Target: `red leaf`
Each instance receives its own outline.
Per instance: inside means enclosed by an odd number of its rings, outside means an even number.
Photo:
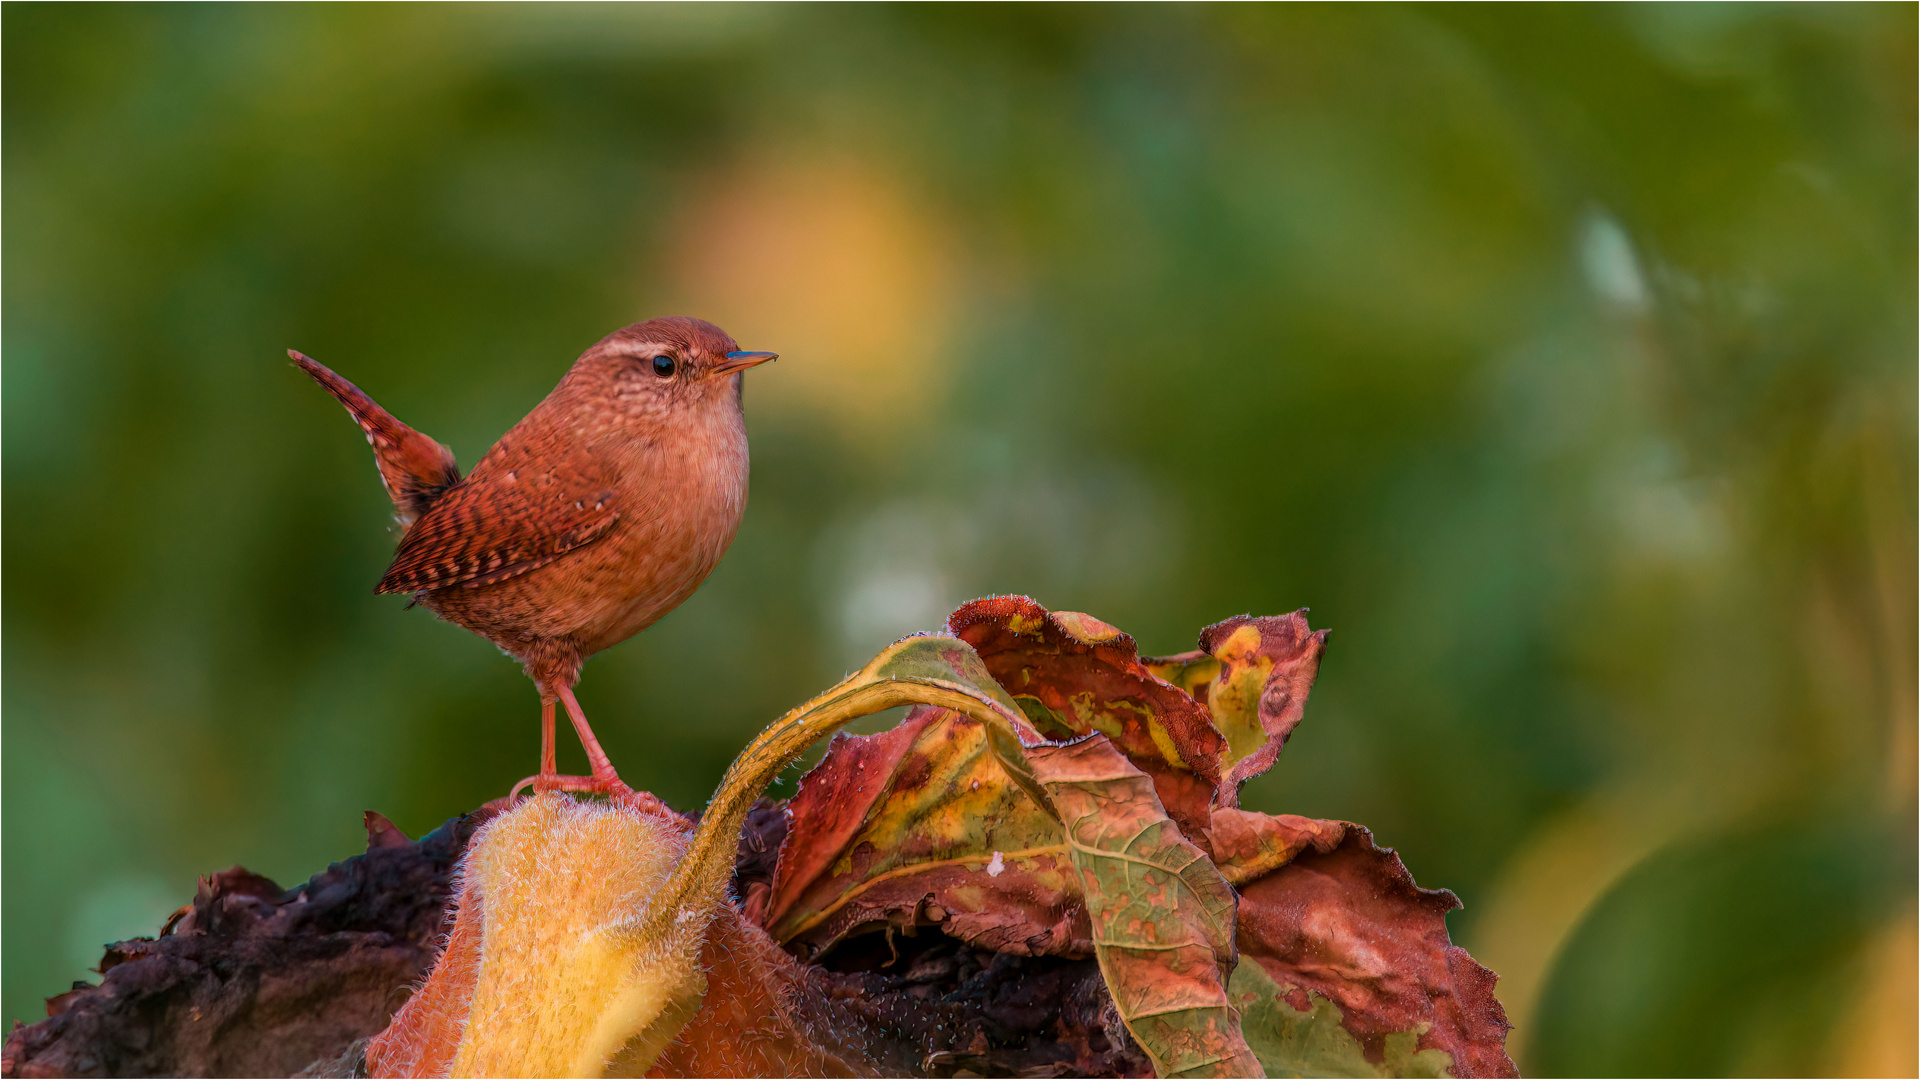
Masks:
[[[838,736],[819,765],[805,776],[788,808],[789,824],[761,921],[781,942],[817,953],[850,933],[879,922],[904,930],[938,923],[943,933],[983,948],[1019,955],[1090,955],[1091,945],[1058,822],[1008,778],[988,744],[984,724],[944,709],[922,707],[891,730],[872,736]]]
[[[1228,738],[1230,749],[1224,777],[1214,805],[1237,807],[1239,784],[1270,769],[1290,732],[1299,724],[1316,675],[1328,630],[1310,631],[1304,609],[1284,616],[1266,617],[1239,616],[1208,626],[1200,635],[1200,649],[1220,662],[1220,670],[1208,691],[1209,712],[1215,726]]]
[[[1324,854],[1337,847],[1345,836],[1346,823],[1308,818],[1292,814],[1271,815],[1234,809],[1219,809],[1214,811],[1208,837],[1215,862],[1226,879],[1237,886],[1265,875],[1289,862],[1302,851],[1310,847]]]
[[[1141,662],[1134,639],[1115,628],[1081,612],[1050,612],[1028,597],[1004,596],[972,601],[949,617],[949,630],[973,646],[994,678],[1014,697],[1044,736],[1054,740],[1100,731],[1153,780],[1156,792],[1168,814],[1189,838],[1201,838],[1220,778],[1220,759],[1228,744],[1211,723],[1205,707],[1188,694],[1160,678]]]
[[[1517,1071],[1503,1048],[1509,1025],[1492,989],[1497,978],[1450,941],[1444,916],[1461,905],[1451,891],[1420,889],[1395,852],[1375,846],[1367,829],[1350,823],[1319,822],[1318,826],[1341,826],[1339,844],[1324,852],[1310,844],[1283,867],[1241,886],[1237,937],[1243,964],[1251,961],[1282,987],[1291,1008],[1312,1012],[1310,993],[1327,998],[1342,1010],[1342,1026],[1359,1040],[1370,1061],[1379,1062],[1387,1035],[1419,1030],[1418,1048],[1448,1052],[1455,1076],[1517,1076]],[[1299,830],[1282,827],[1268,832],[1272,837]]]

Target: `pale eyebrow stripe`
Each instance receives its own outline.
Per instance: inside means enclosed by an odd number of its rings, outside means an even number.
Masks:
[[[674,343],[654,343],[643,348],[638,346],[618,346],[607,349],[606,354],[611,356],[646,359],[664,352],[686,353],[690,346]]]

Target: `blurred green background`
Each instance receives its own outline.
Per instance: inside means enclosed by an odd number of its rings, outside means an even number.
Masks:
[[[694,808],[755,729],[959,601],[998,590],[1096,614],[1168,653],[1223,616],[1307,607],[1334,634],[1306,722],[1248,806],[1366,822],[1428,884],[1462,896],[1453,934],[1500,974],[1518,1062],[1530,1073],[1912,1075],[1915,1067],[1915,10],[1914,6],[1077,7],[9,6],[4,7],[4,1007],[30,1021],[114,939],[152,931],[203,873],[238,862],[290,884],[363,847],[360,810],[379,808],[413,835],[501,793],[537,764],[537,697],[517,667],[476,637],[371,591],[395,539],[365,443],[339,408],[284,361],[286,347],[311,352],[471,464],[601,334],[655,313],[699,313],[783,360],[748,379],[753,497],[733,553],[682,610],[588,665],[580,696],[627,780]]]

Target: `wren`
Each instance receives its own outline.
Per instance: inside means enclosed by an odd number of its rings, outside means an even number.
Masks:
[[[540,771],[514,787],[632,795],[598,744],[573,691],[585,659],[640,632],[686,600],[712,571],[735,537],[746,503],[749,459],[742,407],[743,372],[778,355],[742,350],[720,327],[693,317],[661,317],[624,327],[584,351],[548,396],[505,434],[463,478],[450,449],[400,422],[352,384],[303,354],[289,350],[294,362],[343,404],[365,433],[404,534],[375,593],[403,593],[440,617],[488,639],[523,665],[542,698]],[[554,737],[556,701],[563,703],[591,764],[591,777],[557,775]]]

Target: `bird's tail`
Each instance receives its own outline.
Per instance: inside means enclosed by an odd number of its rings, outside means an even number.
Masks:
[[[395,506],[397,518],[403,526],[409,526],[462,477],[450,448],[407,426],[348,381],[316,361],[295,350],[287,350],[291,360],[347,409],[372,445],[382,481]]]

